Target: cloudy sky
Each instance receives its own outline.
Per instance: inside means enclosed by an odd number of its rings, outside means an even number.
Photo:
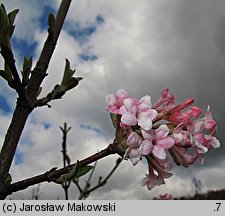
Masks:
[[[107,185],[91,194],[90,199],[149,199],[160,194],[170,193],[174,196],[180,196],[193,193],[192,177],[200,180],[204,190],[224,188],[225,173],[224,140],[225,118],[223,114],[225,109],[224,95],[225,67],[225,0],[163,0],[159,1],[151,0],[106,0],[73,0],[68,15],[49,68],[48,74],[43,84],[43,96],[51,90],[53,86],[61,81],[64,66],[65,58],[69,59],[72,67],[77,69],[76,74],[84,78],[78,87],[66,94],[62,100],[51,102],[52,108],[43,107],[35,110],[30,116],[21,139],[11,171],[14,182],[44,172],[52,167],[62,167],[62,161],[61,149],[62,135],[59,127],[66,121],[71,128],[68,139],[68,148],[70,157],[74,162],[78,159],[82,159],[106,147],[114,139],[114,131],[108,114],[105,109],[105,95],[112,93],[123,87],[131,95],[139,98],[147,94],[152,96],[153,102],[157,100],[162,89],[169,88],[179,102],[189,97],[195,98],[195,104],[205,111],[209,103],[211,107],[213,116],[218,121],[218,131],[217,136],[221,142],[221,148],[209,152],[205,157],[205,164],[202,166],[197,163],[188,169],[174,166],[173,176],[166,180],[166,184],[149,191],[144,187],[140,186],[140,181],[146,172],[146,164],[140,163],[134,168],[129,161],[124,161],[110,180]],[[40,1],[36,0],[2,0],[8,11],[18,8],[20,11],[16,20],[16,27],[13,40],[13,48],[19,70],[24,55],[33,57],[35,62],[42,48],[46,35],[47,13],[57,11],[59,1],[53,0]],[[15,105],[16,93],[7,87],[5,80],[0,80],[0,140],[2,144]],[[61,187],[57,185],[44,183],[41,187],[42,194],[40,199],[64,199],[63,191]],[[100,161],[93,180],[93,185],[100,175],[104,177],[114,164],[117,156],[111,156]],[[32,186],[26,190],[12,195],[11,199],[31,199]],[[72,186],[69,195],[72,200],[78,197],[76,187]],[[1,58],[0,64],[2,68],[3,62]]]

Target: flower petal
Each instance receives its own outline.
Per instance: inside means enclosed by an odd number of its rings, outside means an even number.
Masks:
[[[148,109],[151,108],[151,97],[147,95],[143,97],[139,100],[138,111],[140,112]]]
[[[175,142],[174,139],[173,139],[169,137],[165,137],[167,138],[160,139],[156,141],[157,146],[159,146],[163,148],[168,149],[174,146]]]
[[[130,160],[134,166],[140,161],[140,152],[138,148],[132,148],[131,150],[130,148],[129,156],[128,156]]]
[[[107,103],[109,104],[107,105],[116,105],[117,101],[116,96],[113,94],[109,94],[108,96],[107,94],[105,98],[106,102]]]
[[[162,126],[161,124],[159,128],[155,130],[155,139],[157,140],[163,138],[165,138],[169,133],[169,127],[168,129],[167,125],[163,124]]]
[[[148,190],[150,190],[156,186],[157,182],[156,176],[152,174],[153,175],[145,175],[147,176],[143,179],[142,184],[142,186],[145,186],[146,185]]]
[[[123,102],[124,99],[128,98],[128,96],[127,92],[123,89],[119,89],[116,93],[116,96],[118,101],[118,105],[121,106]]]
[[[154,132],[153,130],[149,130],[147,131],[142,129],[141,132],[144,139],[147,140],[145,139],[152,141],[153,140]]]
[[[128,137],[127,140],[127,144],[130,146],[134,147],[135,146],[139,146],[141,143],[141,139],[139,135],[135,132],[131,132]]]
[[[136,125],[137,124],[137,120],[135,116],[136,115],[131,114],[133,113],[128,112],[124,114],[123,114],[121,118],[121,122],[126,125],[133,126],[131,125]]]
[[[196,141],[195,144],[195,145],[197,148],[198,153],[204,153],[208,152],[208,148],[207,148],[200,143],[200,142]]]
[[[182,143],[184,139],[184,136],[180,133],[174,133],[173,136],[174,139],[176,144]]]
[[[184,123],[179,123],[181,124],[178,124],[174,130],[174,133],[180,133],[182,130],[184,126]]]
[[[144,140],[141,144],[139,150],[140,148],[140,154],[143,155],[148,155],[152,152],[153,146],[152,142],[148,140]]]
[[[106,99],[107,104],[108,104],[106,108],[109,112],[116,114],[118,113],[117,100],[115,95],[111,94],[109,95],[107,95],[105,99]]]
[[[165,159],[166,158],[166,154],[165,149],[157,145],[154,145],[152,152],[157,158],[161,159]]]
[[[191,133],[196,134],[202,132],[203,128],[203,121],[198,121],[194,122],[193,132]]]
[[[137,109],[137,100],[134,98],[126,98],[123,102],[124,106],[125,106],[127,111],[135,115],[136,115]]]
[[[219,148],[220,146],[220,142],[216,137],[212,137],[211,145],[215,148]]]
[[[205,120],[204,123],[204,128],[207,130],[214,130],[216,127],[216,122],[214,120],[210,119],[209,120]]]
[[[148,109],[150,110],[144,111],[138,114],[138,125],[144,129],[145,130],[150,130],[152,127],[152,120],[156,118],[157,114],[158,114],[156,110],[152,109]]]
[[[118,114],[122,115],[128,112],[125,106],[123,104],[119,109]]]

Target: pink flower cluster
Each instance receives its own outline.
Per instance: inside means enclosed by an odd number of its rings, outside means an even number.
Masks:
[[[209,105],[204,118],[199,118],[202,112],[200,108],[192,105],[194,100],[189,98],[177,105],[175,103],[175,97],[166,89],[161,92],[161,96],[157,102],[152,105],[150,96],[146,95],[139,100],[129,96],[125,90],[121,89],[114,94],[106,95],[107,108],[106,108],[111,114],[114,126],[122,133],[122,137],[118,138],[117,142],[121,143],[125,150],[124,159],[130,159],[133,165],[136,165],[142,157],[145,157],[148,163],[148,173],[143,180],[143,185],[146,185],[149,190],[155,186],[160,185],[165,183],[164,179],[172,176],[172,164],[168,159],[168,153],[172,156],[173,160],[177,165],[181,165],[187,167],[192,164],[199,158],[201,163],[204,163],[203,154],[207,152],[212,148],[220,148],[220,141],[214,136],[216,131],[216,123],[211,114]],[[192,154],[189,152],[192,148]]]

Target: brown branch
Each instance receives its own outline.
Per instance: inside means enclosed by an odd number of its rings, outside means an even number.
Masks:
[[[85,190],[83,190],[79,197],[79,200],[81,200],[87,196],[89,195],[87,194],[89,194],[100,187],[104,186],[107,182],[108,180],[112,175],[118,167],[122,161],[121,157],[120,159],[119,157],[116,162],[116,164],[109,174],[106,176],[104,180],[100,180],[98,184],[92,188],[88,190],[88,188]]]
[[[21,100],[19,97],[16,108],[14,112],[12,120],[7,132],[0,155],[0,199],[5,199],[7,192],[7,188],[4,181],[5,177],[9,171],[19,140],[25,125],[25,123],[28,117],[32,110],[29,106],[23,106],[22,103],[20,105]]]
[[[64,168],[58,169],[60,170],[54,170],[57,168],[54,168],[49,171],[39,175],[14,183],[10,184],[7,191],[7,195],[11,194],[18,191],[25,189],[30,186],[44,182],[49,182],[53,181],[57,178],[69,172],[73,168],[75,164],[73,164]],[[124,152],[121,147],[118,143],[115,142],[111,144],[106,148],[95,154],[80,161],[80,166],[81,168],[98,160],[115,153],[120,154],[118,155],[123,156]]]
[[[64,123],[64,127],[60,127],[61,130],[63,134],[62,149],[62,151],[61,151],[63,155],[63,168],[64,168],[68,165],[70,165],[70,159],[67,153],[67,135],[71,128],[72,127],[67,127],[67,125],[68,124]],[[62,183],[62,186],[64,190],[65,194],[65,199],[68,200],[68,190],[71,182],[69,181],[65,181],[67,182]]]
[[[83,199],[87,198],[89,194],[84,192],[88,191],[89,188],[91,184],[90,183],[92,177],[96,168],[97,164],[98,161],[95,161],[93,168],[91,171],[87,181],[86,182],[86,183],[83,189],[80,190],[80,194],[78,199],[80,200]]]
[[[3,44],[1,44],[1,54],[3,57],[5,61],[5,63],[9,68],[12,74],[13,78],[13,86],[10,86],[15,89],[20,97],[25,99],[25,90],[22,85],[22,83],[19,76],[18,72],[16,68],[14,56],[12,50],[8,47]]]
[[[55,22],[55,26],[53,34],[48,36],[36,65],[36,66],[32,72],[32,73],[29,84],[27,88],[27,92],[29,93],[29,99],[30,97],[33,103],[36,101],[32,100],[32,99],[36,98],[37,93],[42,82],[46,75],[46,72],[51,58],[55,48],[58,38],[64,22],[66,16],[71,2],[71,0],[62,0],[58,11],[56,17]]]
[[[74,184],[77,186],[79,193],[82,193],[82,189],[79,184],[78,180],[74,179],[76,180],[73,180]]]
[[[39,200],[40,196],[44,193],[40,192],[40,185],[39,183],[37,187],[32,189],[32,194],[31,199],[34,200]]]
[[[29,101],[25,101],[20,97],[18,98],[17,105],[14,112],[13,117],[7,132],[0,155],[0,199],[4,199],[9,193],[8,189],[8,185],[6,185],[6,177],[8,173],[12,163],[18,143],[26,122],[29,115],[33,109],[33,104],[36,99],[38,91],[43,80],[46,75],[46,72],[51,58],[63,24],[65,18],[69,8],[71,0],[62,0],[61,4],[57,13],[56,18],[54,32],[53,34],[49,35],[45,43],[38,61],[36,66],[33,71],[26,91],[27,95],[27,100]],[[8,64],[12,64],[9,61]],[[14,68],[12,72],[13,74]],[[13,75],[16,76],[16,74]]]

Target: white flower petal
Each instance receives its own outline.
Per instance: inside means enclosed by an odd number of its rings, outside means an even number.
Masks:
[[[163,124],[162,126],[161,124],[159,128],[155,130],[155,138],[158,139],[165,138],[169,133],[169,127],[168,129],[167,125]]]
[[[152,152],[153,146],[152,142],[148,140],[144,140],[141,144],[139,150],[140,148],[140,154],[143,155],[148,155]]]
[[[212,137],[212,140],[211,145],[215,148],[219,148],[220,146],[220,142],[216,137]]]
[[[126,125],[133,126],[131,125],[136,125],[137,124],[137,120],[135,116],[136,115],[134,115],[129,112],[128,112],[124,114],[123,114],[121,118],[121,122]]]
[[[155,145],[154,146],[152,152],[157,158],[161,159],[165,159],[166,158],[166,154],[165,149],[159,146]]]

